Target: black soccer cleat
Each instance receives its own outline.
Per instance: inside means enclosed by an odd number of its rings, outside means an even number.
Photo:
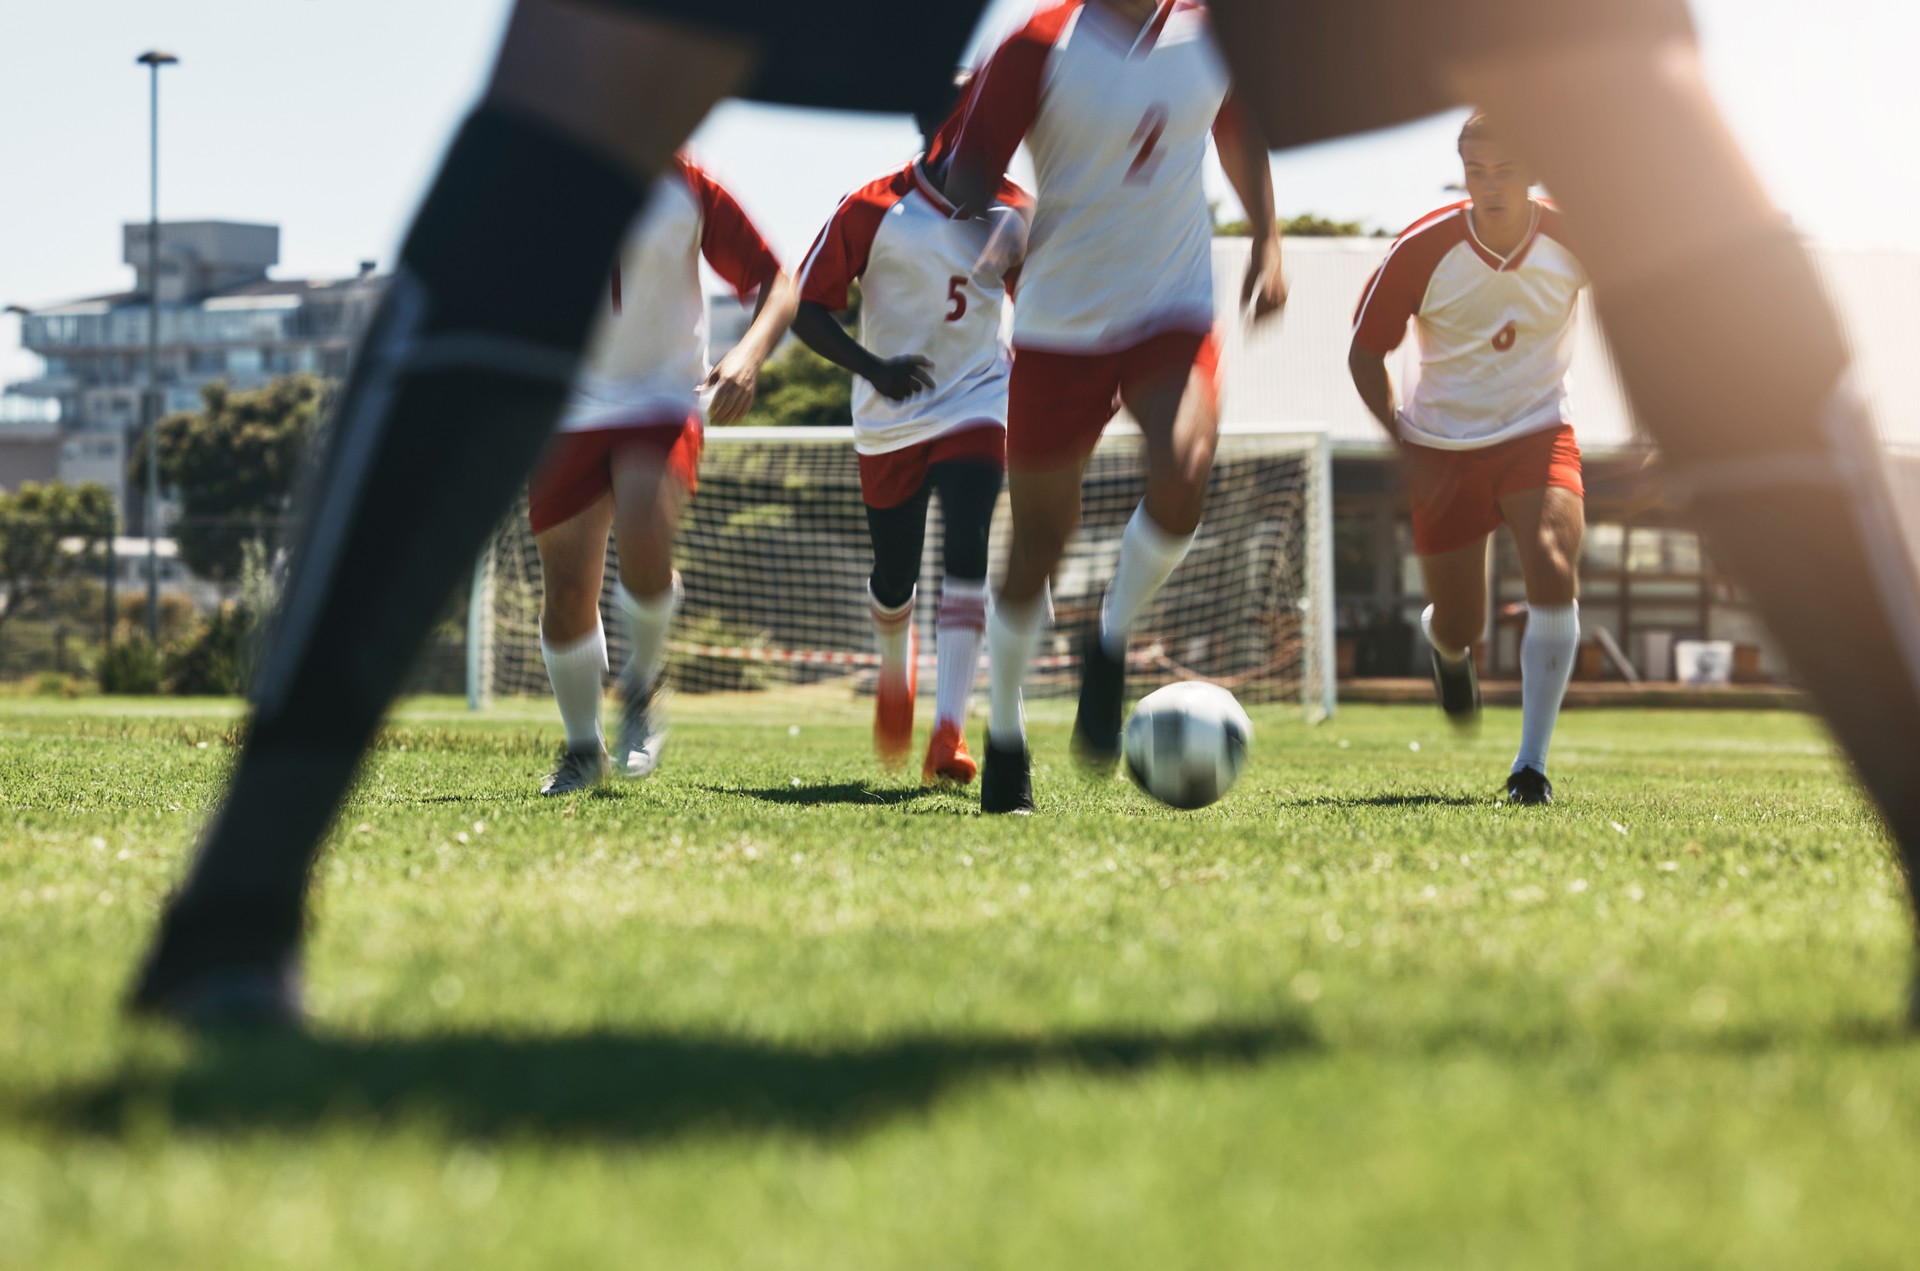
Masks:
[[[1031,815],[1034,810],[1031,783],[1030,755],[1024,744],[1001,748],[988,733],[980,776],[981,809],[984,814]]]
[[[1523,806],[1550,805],[1553,801],[1552,784],[1543,772],[1531,767],[1523,767],[1509,776],[1507,784],[1507,802]]]
[[[1438,649],[1430,649],[1433,679],[1439,703],[1447,718],[1458,728],[1467,729],[1478,725],[1481,708],[1481,697],[1473,658],[1470,653],[1466,658],[1454,661],[1443,658]]]
[[[1122,718],[1125,702],[1125,656],[1116,658],[1107,652],[1096,625],[1082,639],[1080,651],[1082,675],[1079,699],[1072,736],[1072,752],[1085,767],[1109,775],[1118,764],[1122,750]]]

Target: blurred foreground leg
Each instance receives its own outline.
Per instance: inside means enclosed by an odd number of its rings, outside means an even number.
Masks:
[[[133,994],[134,1007],[195,1020],[296,1014],[294,976],[311,865],[362,754],[450,592],[534,463],[561,411],[619,239],[639,207],[650,178],[701,116],[751,68],[747,46],[541,0],[517,9],[490,93],[459,131],[408,235],[391,285],[341,401],[255,696],[251,733],[224,804],[204,836],[188,880],[173,899]]]

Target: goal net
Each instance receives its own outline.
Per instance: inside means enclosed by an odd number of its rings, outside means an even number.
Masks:
[[[850,430],[827,428],[715,428],[707,436],[698,493],[675,552],[685,594],[670,643],[668,681],[681,693],[773,693],[786,688],[843,683],[849,693],[871,692],[877,663],[865,589],[871,551]],[[1181,678],[1214,680],[1249,702],[1295,701],[1316,720],[1334,708],[1330,460],[1325,434],[1236,426],[1222,431],[1204,519],[1190,553],[1135,630],[1129,684],[1138,693]],[[1095,619],[1122,537],[1143,490],[1143,444],[1137,432],[1117,424],[1100,443],[1085,478],[1083,526],[1054,579],[1055,624],[1026,681],[1030,697],[1073,693],[1077,685],[1076,636]],[[540,695],[550,691],[539,646],[540,570],[523,503],[500,526],[476,568],[468,641],[470,702],[477,708],[502,695]],[[942,564],[938,497],[930,508],[917,613],[924,684],[931,686],[934,623]],[[614,668],[628,655],[612,601],[618,554],[610,542],[601,604]],[[992,527],[993,577],[1000,576],[1010,531],[1004,493]]]

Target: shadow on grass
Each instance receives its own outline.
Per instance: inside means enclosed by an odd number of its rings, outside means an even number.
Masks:
[[[1281,806],[1292,808],[1402,808],[1491,806],[1498,801],[1493,796],[1481,797],[1453,795],[1417,794],[1381,794],[1361,797],[1321,796],[1284,801]]]
[[[42,1109],[65,1127],[114,1137],[159,1118],[178,1129],[208,1132],[311,1129],[324,1122],[427,1123],[454,1135],[481,1138],[528,1135],[628,1141],[663,1138],[696,1131],[796,1131],[821,1135],[857,1134],[893,1116],[923,1112],[945,1091],[970,1081],[1061,1069],[1120,1077],[1160,1066],[1246,1065],[1316,1045],[1303,1023],[1285,1022],[1267,1026],[1219,1028],[1181,1034],[1091,1033],[1048,1039],[911,1039],[870,1048],[802,1050],[743,1040],[614,1033],[518,1038],[471,1034],[388,1040],[345,1040],[297,1036],[207,1038],[187,1065],[177,1070],[128,1072],[51,1097]]]
[[[896,806],[924,798],[936,792],[933,788],[921,786],[874,789],[860,783],[843,782],[839,783],[817,783],[759,788],[707,785],[698,788],[713,794],[748,798],[772,804],[814,806],[843,805],[874,806]]]

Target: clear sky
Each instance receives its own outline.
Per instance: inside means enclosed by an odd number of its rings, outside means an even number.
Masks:
[[[481,78],[508,6],[501,0],[9,0],[0,60],[0,304],[41,302],[128,287],[132,272],[119,263],[119,224],[145,217],[147,202],[147,72],[132,60],[147,47],[167,48],[183,60],[162,73],[162,217],[272,221],[282,226],[281,276],[349,274],[363,257],[387,263],[431,165]],[[1806,231],[1827,241],[1920,248],[1920,2],[1909,0],[1693,0],[1711,73],[1730,117],[1778,201]],[[694,140],[703,160],[736,189],[781,252],[796,257],[845,191],[911,153],[915,136],[906,121],[723,106]],[[1456,115],[1275,158],[1278,205],[1397,229],[1438,203],[1456,171],[1451,151]],[[17,323],[0,320],[0,380],[30,374],[33,361],[17,352]],[[1004,30],[1034,0],[995,0],[986,27]]]

